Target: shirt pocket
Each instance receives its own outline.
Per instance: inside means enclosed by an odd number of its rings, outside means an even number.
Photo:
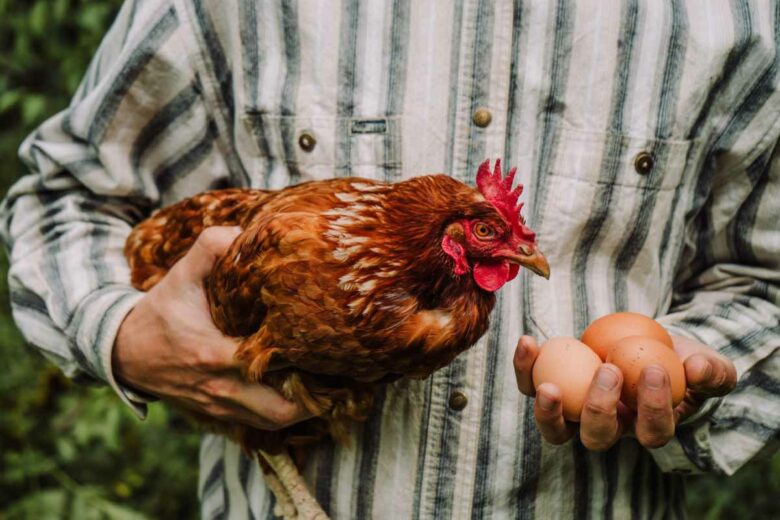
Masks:
[[[591,319],[612,312],[630,310],[653,316],[665,310],[671,277],[670,246],[683,230],[683,218],[679,211],[685,189],[690,154],[695,152],[695,143],[683,140],[657,140],[614,134],[565,129],[560,132],[548,169],[543,173],[537,193],[535,224],[540,246],[552,267],[549,281],[535,276],[528,277],[530,318],[543,336],[579,335]]]
[[[400,179],[402,168],[402,156],[400,150],[403,116],[352,117],[285,115],[257,112],[246,112],[242,119],[253,143],[250,174],[253,184],[274,189],[301,182],[349,176],[354,176],[391,181]]]

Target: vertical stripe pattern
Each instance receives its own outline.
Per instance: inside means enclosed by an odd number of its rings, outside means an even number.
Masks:
[[[271,188],[337,176],[358,175],[391,182],[423,173],[444,172],[471,184],[481,161],[501,156],[525,186],[526,216],[553,268],[550,281],[524,273],[501,290],[488,332],[479,344],[425,381],[399,381],[377,394],[374,410],[345,447],[326,441],[313,448],[302,472],[320,503],[334,518],[683,518],[684,488],[678,472],[717,471],[731,474],[779,435],[780,364],[775,346],[780,342],[780,233],[777,228],[780,193],[780,4],[766,0],[650,1],[555,0],[356,1],[128,0],[102,43],[69,107],[43,124],[22,144],[20,155],[33,174],[20,179],[0,205],[0,233],[10,256],[9,284],[15,319],[28,341],[72,378],[104,381],[141,416],[146,410],[112,375],[111,351],[120,323],[142,296],[131,287],[122,248],[131,226],[157,208],[213,187],[248,186]],[[681,426],[669,446],[649,452],[627,437],[605,453],[591,453],[575,438],[563,447],[544,443],[534,425],[533,400],[517,393],[511,359],[518,336],[578,335],[595,316],[626,309],[653,315],[673,333],[696,338],[732,359],[741,378],[736,390],[694,422]],[[272,518],[275,502],[255,461],[221,436],[204,435],[198,486],[203,518]],[[469,399],[466,408],[454,411],[447,403],[456,390]],[[649,172],[635,166],[637,155],[647,153],[654,160]],[[493,118],[479,127],[473,120],[476,110],[487,110]],[[298,140],[306,132],[314,144],[305,150]]]

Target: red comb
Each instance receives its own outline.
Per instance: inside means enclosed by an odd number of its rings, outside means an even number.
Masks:
[[[521,211],[523,203],[518,204],[518,200],[523,190],[522,184],[518,184],[513,190],[512,187],[517,168],[510,169],[506,176],[502,175],[501,163],[500,158],[496,160],[493,173],[490,172],[490,160],[488,159],[481,164],[478,170],[476,181],[479,190],[486,199],[493,204],[501,214],[512,226],[514,231],[532,240],[535,234],[525,226]]]

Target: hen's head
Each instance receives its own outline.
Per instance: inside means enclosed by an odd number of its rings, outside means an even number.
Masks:
[[[496,161],[493,174],[488,159],[480,167],[476,179],[478,188],[486,202],[470,206],[460,217],[446,227],[441,242],[441,249],[454,261],[454,275],[466,275],[471,272],[475,282],[484,290],[492,293],[517,276],[520,265],[545,278],[549,278],[549,265],[537,247],[535,233],[527,227],[521,213],[522,205],[518,200],[523,188],[520,184],[513,190],[512,186],[516,168],[511,169],[506,176],[502,175],[500,159]]]

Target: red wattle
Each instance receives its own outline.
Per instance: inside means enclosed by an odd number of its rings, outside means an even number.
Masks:
[[[508,281],[515,279],[519,272],[520,266],[517,264],[510,264],[509,268],[509,272]]]
[[[469,266],[463,246],[453,240],[449,235],[445,235],[442,240],[441,246],[445,253],[451,257],[455,261],[454,272],[457,275],[463,275],[469,271]]]
[[[505,260],[496,262],[482,262],[476,263],[473,269],[473,275],[476,282],[482,289],[489,292],[493,292],[501,288],[506,282],[510,280],[511,271],[509,262]]]

